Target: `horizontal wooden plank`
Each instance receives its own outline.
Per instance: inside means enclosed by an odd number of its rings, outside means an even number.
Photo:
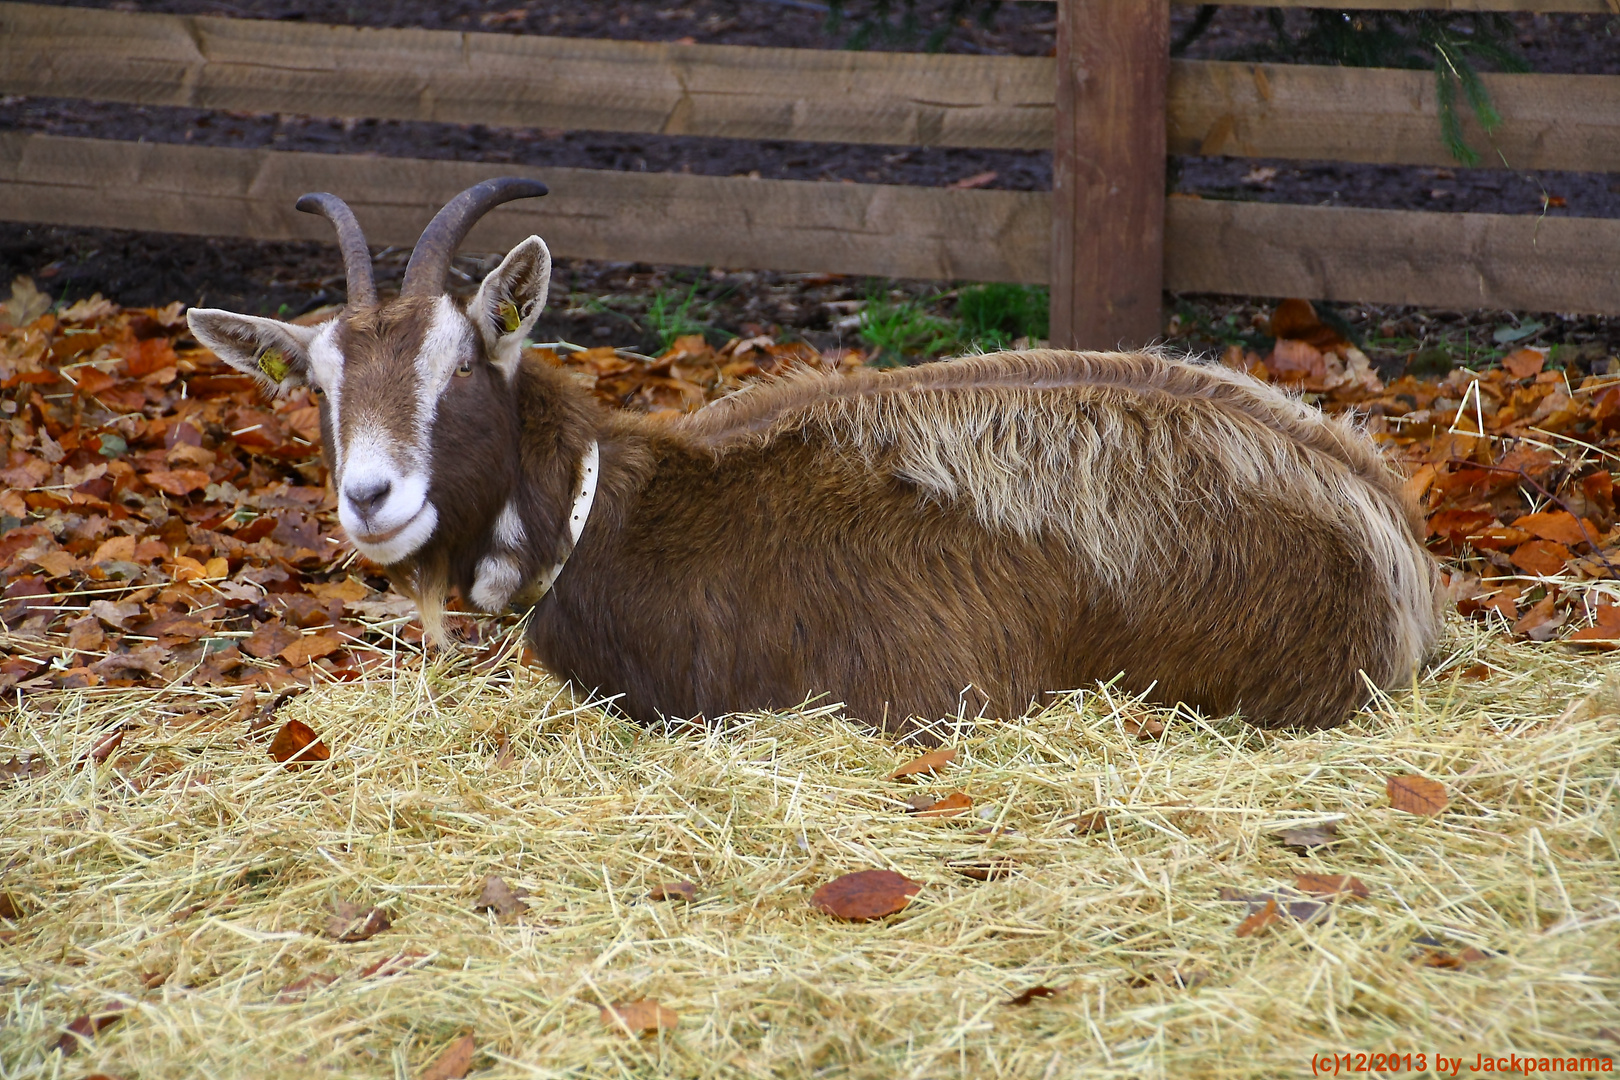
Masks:
[[[1440,140],[1436,79],[1432,72],[1319,66],[1180,61],[1172,65],[1168,114],[1168,144],[1171,153],[1453,166],[1457,164]],[[1620,76],[1485,74],[1482,78],[1505,122],[1487,137],[1466,105],[1461,110],[1468,143],[1481,154],[1480,167],[1620,172]]]
[[[1050,58],[980,57],[660,44],[411,30],[385,30],[0,3],[0,92],[95,98],[141,104],[711,136],[1035,149],[1052,147],[1055,70]],[[1168,113],[1170,152],[1433,165],[1455,164],[1439,141],[1435,81],[1425,72],[1296,65],[1260,65],[1182,60],[1172,64]],[[1489,140],[1468,115],[1469,141],[1483,152],[1483,167],[1620,171],[1620,76],[1485,75],[1505,122]]]
[[[1468,12],[1502,12],[1620,14],[1620,0],[1353,0],[1356,10],[1430,10]],[[1232,6],[1341,9],[1345,6],[1345,0],[1230,0]],[[1198,0],[1174,0],[1174,2],[1192,4]]]
[[[1411,304],[1463,310],[1492,309],[1620,314],[1620,220],[1605,219],[1373,210],[1173,198],[1167,205],[1166,288],[1177,291],[1301,297],[1333,301]]]
[[[551,184],[551,196],[497,209],[472,233],[467,251],[499,251],[537,232],[561,255],[697,265],[964,280],[1046,281],[1052,210],[1046,193],[973,191],[564,169],[525,169],[472,163],[192,147],[0,133],[0,219],[269,239],[331,239],[326,222],[294,211],[291,203],[306,190],[332,190],[351,201],[373,244],[409,245],[437,207],[462,188],[498,172],[534,176]],[[1435,306],[1620,314],[1620,220],[1346,209],[1172,198],[1166,209],[1166,287],[1172,290]]]
[[[1050,58],[990,57],[652,43],[406,29],[383,29],[0,3],[0,92],[92,98],[138,104],[569,129],[864,143],[1022,148],[1051,146],[1053,67]]]
[[[500,251],[536,232],[560,255],[655,262],[944,279],[1040,281],[1046,276],[1050,221],[1049,197],[1043,193],[938,189],[570,169],[535,169],[474,163],[212,148],[0,133],[0,219],[271,239],[332,239],[324,220],[292,209],[299,194],[320,190],[336,192],[351,203],[372,244],[411,245],[436,209],[461,189],[493,175],[530,175],[550,185],[550,196],[499,208],[475,229],[465,246],[468,251]]]

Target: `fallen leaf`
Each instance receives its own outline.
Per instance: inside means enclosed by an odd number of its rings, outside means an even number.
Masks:
[[[936,773],[958,756],[954,748],[942,748],[924,754],[902,765],[890,774],[890,779],[900,779],[915,775]]]
[[[1277,902],[1270,898],[1260,910],[1251,914],[1243,920],[1235,930],[1236,936],[1241,938],[1251,936],[1262,931],[1280,920]]]
[[[380,907],[366,907],[346,901],[338,901],[332,905],[333,914],[327,919],[325,935],[340,942],[352,943],[366,940],[391,927],[391,921],[387,913]]]
[[[278,655],[294,668],[305,666],[315,659],[329,655],[345,646],[342,638],[335,634],[316,634],[302,636],[280,651]]]
[[[250,637],[241,643],[240,648],[254,657],[261,659],[269,659],[276,656],[299,639],[299,635],[289,630],[278,622],[267,622],[256,628]]]
[[[290,768],[307,768],[318,762],[329,760],[330,752],[314,731],[301,721],[289,720],[276,734],[269,749],[270,756]]]
[[[1359,878],[1348,875],[1330,875],[1304,874],[1296,878],[1295,887],[1307,894],[1321,896],[1334,896],[1347,893],[1364,899],[1370,896],[1370,891]]]
[[[1046,999],[1056,997],[1067,989],[1067,985],[1052,986],[1036,985],[1020,992],[1008,1000],[1005,1004],[1009,1006],[1027,1006],[1037,999]]]
[[[947,868],[965,877],[979,881],[987,881],[1000,880],[1011,876],[1016,870],[1016,861],[1007,857],[985,859],[967,859],[947,860],[945,864]]]
[[[466,1076],[476,1052],[476,1045],[473,1035],[465,1034],[453,1041],[427,1066],[418,1075],[417,1080],[460,1080]]]
[[[514,890],[500,877],[493,875],[485,876],[479,897],[474,906],[475,911],[495,910],[501,917],[510,918],[527,910],[521,898],[527,892],[522,890]]]
[[[821,886],[811,898],[814,906],[835,917],[849,921],[865,921],[882,918],[900,911],[907,906],[911,897],[921,890],[921,885],[895,872],[883,870],[867,870],[843,875]]]
[[[1107,830],[1108,824],[1108,814],[1102,810],[1091,810],[1077,815],[1058,824],[1073,824],[1076,834],[1088,834]]]
[[[676,881],[656,884],[649,893],[649,899],[655,901],[672,901],[677,900],[689,903],[695,901],[697,889],[694,883],[689,881]]]
[[[1142,741],[1148,741],[1158,739],[1165,733],[1166,727],[1161,721],[1152,717],[1143,717],[1139,718],[1127,718],[1122,721],[1122,727],[1126,735]]]
[[[23,918],[26,912],[22,902],[18,900],[10,893],[0,892],[0,919],[11,921],[17,921]]]
[[[279,1004],[288,1004],[305,1000],[310,993],[336,981],[336,976],[318,973],[314,973],[302,977],[287,985],[278,994],[275,1001]]]
[[[1520,545],[1510,555],[1511,563],[1528,573],[1539,576],[1554,576],[1560,574],[1573,555],[1569,548],[1552,541],[1536,539]]]
[[[1525,379],[1533,377],[1541,372],[1547,358],[1547,353],[1541,350],[1527,348],[1517,350],[1502,359],[1502,367],[1515,379]]]
[[[1443,811],[1449,804],[1448,794],[1443,783],[1414,774],[1401,774],[1387,778],[1386,788],[1392,807],[1414,815],[1433,816]]]
[[[96,1013],[88,1013],[80,1016],[67,1025],[62,1036],[53,1044],[53,1048],[62,1051],[64,1055],[70,1055],[84,1048],[94,1036],[107,1027],[123,1019],[122,1013],[126,1007],[122,1003],[112,1002]]]
[[[1527,515],[1518,518],[1511,523],[1512,527],[1524,530],[1535,537],[1571,547],[1584,543],[1593,543],[1601,534],[1594,523],[1578,520],[1573,514],[1561,510]]]
[[[603,1024],[634,1036],[675,1028],[680,1020],[677,1013],[651,998],[628,1002],[616,1003],[599,1010]]]
[[[1284,830],[1278,835],[1284,846],[1306,850],[1341,842],[1343,838],[1338,835],[1337,826],[1335,822],[1328,822],[1320,825],[1303,827]]]
[[[973,804],[971,797],[961,792],[953,792],[914,812],[917,818],[941,818],[956,817],[966,813],[972,808]]]
[[[1534,640],[1543,641],[1549,640],[1556,635],[1557,629],[1563,622],[1564,616],[1556,610],[1556,596],[1550,594],[1534,605],[1514,622],[1512,632],[1515,636],[1528,637]]]
[[[124,729],[120,728],[100,737],[81,760],[101,765],[121,744],[125,734]]]
[[[157,470],[144,474],[142,478],[153,487],[175,496],[184,496],[205,489],[211,481],[208,472],[196,469],[180,469],[178,470]]]

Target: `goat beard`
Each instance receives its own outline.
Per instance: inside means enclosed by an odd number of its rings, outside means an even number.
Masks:
[[[424,633],[424,644],[430,648],[441,649],[452,644],[444,631],[444,615],[450,592],[448,566],[442,555],[425,554],[387,567],[386,573],[395,588],[414,602],[417,606]]]

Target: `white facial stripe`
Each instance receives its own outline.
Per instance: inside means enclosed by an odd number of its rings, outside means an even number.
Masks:
[[[499,547],[516,550],[521,548],[526,538],[525,529],[514,505],[508,502],[499,515],[494,528],[494,540]]]
[[[494,555],[483,558],[478,564],[475,583],[470,592],[470,599],[486,612],[499,613],[504,611],[509,599],[521,584],[521,572],[519,566],[512,560],[504,556]]]
[[[340,406],[342,391],[343,357],[335,342],[338,322],[335,318],[328,322],[312,342],[308,351],[314,380],[325,395],[329,418],[334,433],[340,431]],[[344,457],[344,447],[341,439],[334,436],[332,471],[334,482],[341,476]]]
[[[439,398],[463,360],[472,356],[475,344],[472,324],[448,296],[442,296],[436,301],[432,323],[424,337],[415,361],[417,376],[417,430],[425,457]]]

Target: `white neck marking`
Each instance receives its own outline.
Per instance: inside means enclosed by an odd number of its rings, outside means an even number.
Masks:
[[[569,512],[570,550],[561,560],[541,573],[536,583],[538,590],[536,602],[548,592],[564,567],[569,556],[578,543],[593,505],[599,476],[599,443],[593,439],[582,460],[580,484]]]

